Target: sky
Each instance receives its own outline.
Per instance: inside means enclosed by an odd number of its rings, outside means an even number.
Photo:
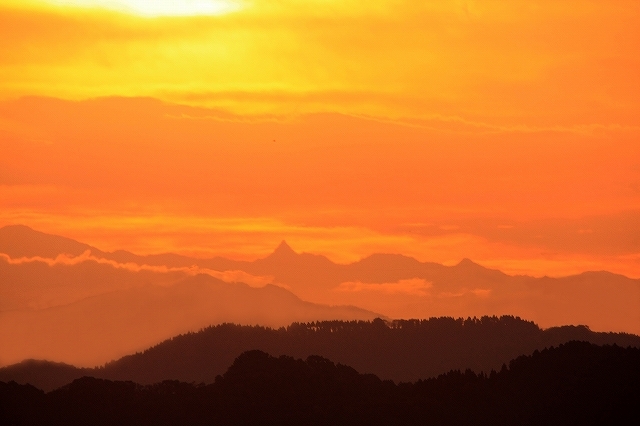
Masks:
[[[219,255],[240,259],[264,257],[284,239],[297,251],[323,254],[338,262],[351,262],[375,252],[401,253],[426,261],[454,264],[465,258],[513,274],[561,276],[589,270],[607,270],[640,279],[640,3],[636,1],[405,1],[259,0],[251,1],[3,0],[0,11],[0,226],[19,223],[83,241],[104,250],[126,249],[140,254],[174,252],[203,257]]]

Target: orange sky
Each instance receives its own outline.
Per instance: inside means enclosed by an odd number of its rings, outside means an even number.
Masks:
[[[249,259],[267,254],[284,238],[297,250],[324,254],[344,263],[374,252],[395,252],[452,265],[464,257],[507,272],[556,275],[604,269],[640,278],[640,24],[640,2],[444,1],[290,1],[182,2],[181,10],[162,7],[166,2],[10,0],[0,6],[0,226],[21,222],[40,230],[72,237],[106,250],[125,249],[141,253],[173,251],[203,256],[220,255]]]

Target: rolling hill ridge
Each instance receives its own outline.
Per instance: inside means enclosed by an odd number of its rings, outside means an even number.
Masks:
[[[355,425],[436,425],[589,424],[636,424],[640,419],[637,404],[640,392],[640,349],[606,345],[601,346],[575,341],[515,358],[498,370],[486,374],[455,370],[434,378],[398,385],[319,356],[310,356],[304,360],[286,356],[274,357],[262,351],[248,351],[239,355],[225,372],[208,385],[169,381],[143,386],[130,381],[115,381],[84,377],[46,394],[32,386],[0,381],[0,421],[5,424],[124,425],[204,424]]]
[[[461,319],[443,317],[426,320],[366,321],[332,321],[292,324],[285,328],[274,329],[258,326],[245,326],[226,324],[208,327],[198,332],[179,335],[136,354],[129,355],[96,368],[77,369],[71,366],[42,362],[27,361],[0,369],[0,381],[14,380],[50,390],[68,383],[71,378],[90,376],[112,380],[127,380],[143,384],[149,384],[169,380],[200,383],[213,383],[240,353],[251,350],[260,350],[276,356],[285,355],[303,359],[313,355],[318,355],[355,368],[360,372],[374,374],[381,378],[407,382],[436,376],[455,369],[470,369],[478,373],[501,369],[501,365],[518,356],[571,341],[584,341],[599,345],[610,344],[640,348],[640,336],[620,333],[595,333],[585,327],[567,326],[542,330],[532,322],[509,316]]]

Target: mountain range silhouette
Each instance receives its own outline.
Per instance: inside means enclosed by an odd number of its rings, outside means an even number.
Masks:
[[[351,264],[337,264],[320,255],[296,252],[284,241],[267,257],[253,261],[239,261],[219,257],[200,259],[170,253],[142,256],[124,251],[106,252],[68,238],[43,233],[21,225],[0,227],[0,342],[12,342],[0,351],[0,365],[12,364],[28,358],[45,359],[83,366],[94,366],[146,348],[178,334],[225,322],[276,327],[319,320],[370,320],[377,318],[482,317],[488,315],[513,315],[532,320],[544,328],[572,324],[588,325],[592,330],[640,333],[640,281],[603,271],[594,271],[561,278],[514,276],[480,266],[467,258],[452,266],[420,261],[400,254],[373,254]]]

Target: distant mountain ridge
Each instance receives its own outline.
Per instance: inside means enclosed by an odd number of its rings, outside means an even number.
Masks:
[[[43,358],[86,366],[99,364],[157,343],[178,334],[225,322],[245,324],[260,324],[277,327],[298,321],[371,319],[384,315],[353,306],[331,306],[305,301],[282,287],[267,285],[258,288],[239,282],[226,282],[204,273],[195,275],[187,268],[173,268],[158,264],[158,268],[139,269],[137,265],[148,265],[164,257],[190,265],[194,263],[176,255],[144,258],[123,251],[108,253],[70,239],[41,233],[24,226],[0,227],[0,252],[8,254],[12,262],[0,256],[0,366],[28,358]],[[70,262],[63,260],[52,265],[43,261],[30,259],[40,257],[54,260],[58,255],[83,256],[89,250],[93,257]],[[99,263],[103,259],[120,263],[117,267],[108,262]]]
[[[348,264],[336,264],[324,256],[307,253],[297,253],[283,240],[269,256],[252,261],[233,260],[221,257],[205,258],[196,258],[170,253],[147,255],[137,255],[124,250],[106,252],[86,244],[67,238],[37,231],[24,225],[8,225],[0,229],[0,253],[4,253],[13,258],[38,256],[52,258],[63,253],[78,256],[89,250],[96,256],[122,263],[128,262],[153,266],[186,267],[195,265],[220,271],[229,270],[242,270],[251,273],[268,275],[275,272],[284,284],[288,284],[287,273],[280,270],[283,265],[289,270],[291,266],[304,267],[306,272],[312,272],[308,279],[313,283],[332,285],[345,281],[358,279],[370,283],[381,282],[391,282],[410,277],[414,278],[423,276],[437,281],[449,273],[460,275],[470,271],[481,276],[482,281],[489,280],[499,281],[510,278],[515,278],[532,280],[555,279],[550,277],[536,278],[524,275],[518,276],[510,276],[498,270],[486,268],[465,257],[455,266],[447,266],[431,262],[420,262],[414,258],[399,254],[374,253],[358,261]],[[632,279],[606,271],[586,271],[579,274],[561,278],[607,275],[610,277],[623,278],[640,283],[640,279]],[[330,279],[321,282],[321,277]]]
[[[292,324],[286,328],[274,329],[257,326],[244,326],[225,324],[209,327],[199,332],[176,336],[142,352],[127,356],[95,369],[77,369],[73,366],[31,361],[0,368],[0,381],[14,380],[20,383],[28,383],[46,390],[54,389],[82,376],[90,376],[114,380],[128,380],[143,384],[149,384],[169,380],[200,383],[212,383],[241,352],[258,349],[277,356],[282,355],[304,358],[314,355],[319,355],[356,368],[359,372],[375,374],[381,378],[407,382],[436,376],[451,370],[468,368],[476,372],[496,370],[513,358],[571,341],[579,340],[601,345],[610,344],[640,348],[640,336],[625,334],[592,332],[585,327],[567,326],[542,330],[532,322],[508,316],[460,319],[446,318],[434,318],[427,320],[399,320],[388,322],[378,319],[370,322],[356,321],[332,321]]]
[[[100,255],[106,254],[95,248],[83,243],[64,237],[41,232],[24,225],[11,225],[0,228],[0,253],[4,253],[13,258],[30,257],[40,256],[47,258],[54,258],[60,254],[69,254],[77,256],[88,250]]]
[[[413,258],[396,254],[373,254],[351,264],[337,264],[320,255],[295,252],[284,240],[272,254],[256,261],[239,261],[219,257],[200,259],[173,254],[140,256],[122,250],[109,253],[69,239],[45,234],[20,225],[0,227],[0,253],[7,253],[10,257],[31,256],[52,256],[67,252],[76,256],[87,250],[99,257],[123,263],[173,268],[187,268],[195,266],[215,271],[240,271],[265,281],[284,286],[303,300],[328,305],[348,305],[355,306],[393,318],[425,318],[443,316],[515,315],[533,320],[545,328],[566,324],[587,324],[593,329],[604,331],[623,331],[640,334],[640,279],[633,279],[603,271],[593,271],[561,278],[521,276],[511,276],[499,271],[486,268],[466,258],[453,267],[430,262],[420,262]]]
[[[340,271],[342,276],[337,280],[331,280],[332,284],[345,280],[360,279],[369,282],[391,282],[411,276],[415,277],[428,274],[437,277],[450,271],[460,274],[471,270],[482,275],[486,279],[521,278],[537,279],[529,276],[510,276],[498,270],[486,268],[465,257],[455,266],[447,266],[432,262],[421,262],[411,257],[399,254],[375,253],[349,264],[336,264],[323,255],[296,252],[283,240],[272,253],[265,257],[252,261],[233,260],[221,257],[205,258],[197,258],[171,253],[147,255],[139,255],[123,250],[106,252],[92,246],[64,237],[41,232],[24,225],[10,225],[0,228],[0,253],[4,253],[13,258],[38,256],[48,258],[54,258],[62,253],[78,257],[88,250],[96,256],[122,263],[128,262],[153,266],[186,267],[195,265],[220,271],[237,269],[259,274],[267,274],[276,270],[283,264],[288,267],[292,264],[306,267],[315,274],[311,279],[316,282],[318,275],[331,276]],[[606,271],[587,271],[573,276],[606,274],[612,277],[627,277]],[[326,270],[324,274],[316,268],[322,268]]]
[[[24,226],[0,227],[0,260],[0,366],[31,358],[46,359],[84,366],[93,366],[148,347],[175,335],[226,322],[277,327],[299,322],[330,320],[370,320],[376,317],[393,318],[472,317],[511,315],[532,320],[543,328],[572,324],[584,324],[597,331],[622,331],[640,335],[640,281],[607,272],[589,272],[561,278],[514,276],[483,267],[467,259],[454,266],[446,266],[396,254],[374,254],[350,264],[335,264],[324,256],[296,252],[283,241],[270,256],[252,261],[239,261],[221,258],[199,259],[173,254],[141,256],[124,251],[109,253],[67,238],[45,234]],[[70,260],[62,256],[59,261],[19,260],[38,256],[50,259],[65,253],[75,258]]]
[[[72,303],[35,310],[29,309],[2,312],[0,319],[0,357],[4,362],[40,356],[59,361],[94,365],[155,344],[177,334],[198,330],[209,325],[230,322],[245,324],[261,324],[277,327],[296,321],[313,321],[319,319],[372,319],[381,315],[352,306],[329,306],[303,301],[286,289],[271,285],[256,289],[242,283],[227,283],[210,276],[203,274],[185,277],[170,286],[142,284],[94,295]],[[138,282],[137,273],[126,272],[123,276],[134,283]]]

